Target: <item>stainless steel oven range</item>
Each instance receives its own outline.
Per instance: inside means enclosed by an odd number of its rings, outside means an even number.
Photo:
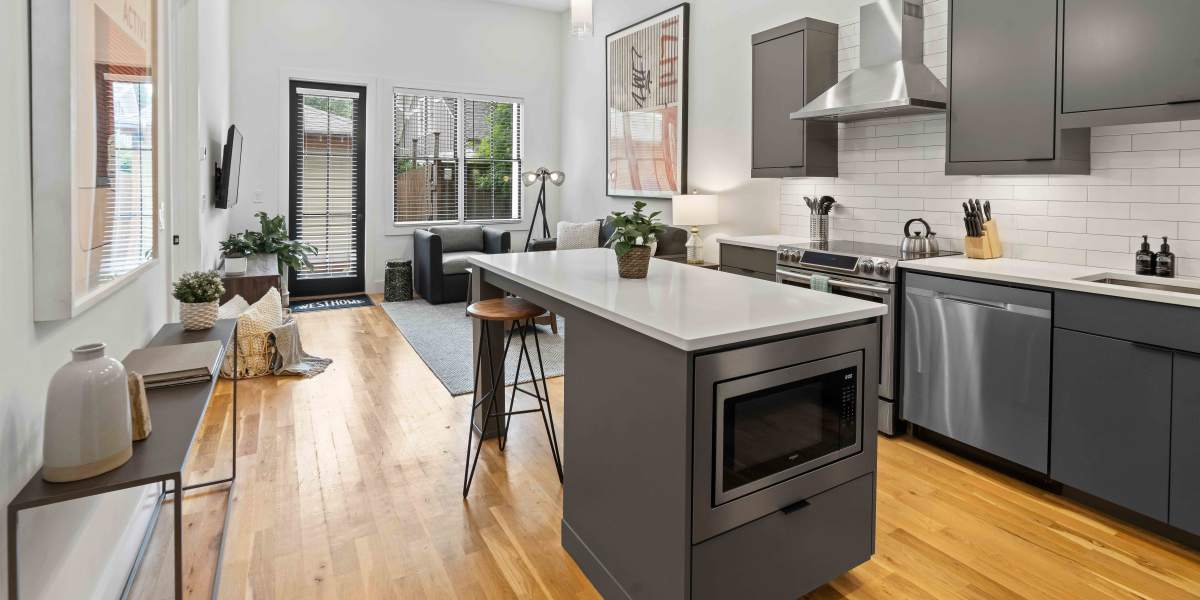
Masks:
[[[880,331],[879,430],[889,435],[895,435],[899,416],[895,401],[894,345],[897,333],[895,315],[897,309],[896,286],[896,264],[903,260],[960,254],[952,251],[915,255],[902,253],[898,246],[841,240],[835,240],[825,243],[815,243],[779,246],[777,253],[776,280],[787,285],[810,287],[814,276],[827,278],[829,292],[886,304],[889,313],[882,317]]]

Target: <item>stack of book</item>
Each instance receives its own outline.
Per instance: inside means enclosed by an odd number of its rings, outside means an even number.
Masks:
[[[153,347],[135,350],[129,353],[123,362],[127,370],[142,375],[146,388],[151,389],[209,381],[219,368],[222,346],[217,340],[203,342]]]

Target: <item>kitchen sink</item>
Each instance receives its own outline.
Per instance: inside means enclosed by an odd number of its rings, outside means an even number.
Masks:
[[[1154,281],[1150,281],[1109,273],[1076,278],[1077,281],[1085,281],[1089,282],[1162,291],[1200,295],[1200,286],[1194,286],[1186,284],[1173,284]]]

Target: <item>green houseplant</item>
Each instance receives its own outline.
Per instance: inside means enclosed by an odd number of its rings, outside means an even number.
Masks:
[[[279,264],[281,291],[285,307],[289,301],[288,282],[288,268],[299,271],[312,267],[309,256],[317,254],[318,250],[315,246],[290,238],[284,216],[278,215],[271,217],[261,211],[254,214],[260,222],[260,231],[247,231],[243,234],[256,252],[276,255]]]
[[[225,289],[218,274],[214,271],[185,272],[173,285],[173,295],[180,303],[180,318],[185,330],[199,330],[211,328],[217,319],[218,311],[218,302]]]
[[[248,265],[248,257],[255,252],[255,245],[246,238],[245,234],[230,234],[227,240],[220,242],[219,246],[222,251],[224,270],[228,274],[240,274],[246,272]]]
[[[652,246],[658,237],[666,228],[657,218],[661,211],[652,212],[647,215],[642,211],[648,204],[639,200],[634,203],[632,213],[612,212],[612,223],[615,229],[607,244],[613,248],[617,258],[619,275],[623,278],[646,278]]]

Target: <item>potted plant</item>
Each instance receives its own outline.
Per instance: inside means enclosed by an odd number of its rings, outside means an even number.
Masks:
[[[245,273],[248,267],[248,257],[254,253],[255,247],[243,234],[230,234],[227,240],[223,241],[219,244],[223,257],[223,266],[225,274],[240,274]]]
[[[280,214],[270,218],[265,212],[254,213],[260,224],[260,232],[246,231],[244,236],[251,244],[255,252],[271,254],[275,255],[279,263],[282,302],[285,306],[289,303],[288,280],[288,267],[299,271],[312,267],[309,256],[317,253],[317,247],[290,238],[284,217]]]
[[[214,271],[198,271],[183,274],[173,285],[173,295],[180,303],[180,318],[185,330],[201,330],[210,328],[214,325],[218,315],[218,302],[225,289],[218,274]]]
[[[646,278],[651,255],[651,246],[657,241],[657,235],[665,231],[665,226],[656,218],[662,211],[656,211],[647,215],[642,212],[648,204],[639,200],[634,203],[633,213],[616,212],[612,213],[615,230],[608,243],[614,250],[617,257],[619,275],[623,278]]]

